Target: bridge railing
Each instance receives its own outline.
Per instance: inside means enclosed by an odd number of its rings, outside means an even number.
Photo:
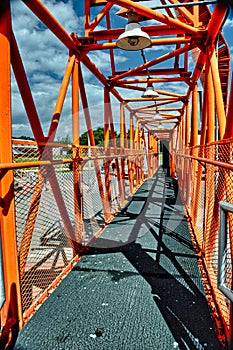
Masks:
[[[81,251],[87,248],[119,210],[124,206],[129,198],[148,176],[152,175],[158,166],[158,156],[152,149],[149,153],[143,148],[126,149],[126,148],[75,146],[55,143],[38,145],[32,141],[14,140],[13,145],[14,162],[10,164],[1,164],[2,172],[12,171],[14,175],[15,211],[16,238],[17,246],[22,309],[22,324],[26,322],[70,270],[79,259]]]
[[[227,336],[228,344],[232,344],[232,303],[228,296],[229,293],[225,293],[219,284],[219,280],[223,281],[226,290],[231,291],[233,286],[232,283],[233,231],[233,215],[231,211],[226,212],[225,218],[225,222],[220,222],[221,203],[233,204],[233,140],[218,141],[204,146],[199,146],[187,149],[184,148],[180,153],[173,153],[176,160],[176,168],[179,179],[179,184],[186,206],[188,214],[191,220],[191,232],[193,232],[193,239],[202,262],[201,267],[206,294],[210,304],[212,314],[215,320],[218,324],[218,331],[223,334],[219,334],[219,338]],[[221,253],[221,241],[224,241],[224,251]]]

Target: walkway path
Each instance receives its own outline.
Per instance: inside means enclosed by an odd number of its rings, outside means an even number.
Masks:
[[[214,330],[204,293],[195,253],[192,244],[180,197],[175,195],[172,179],[166,177],[160,168],[157,173],[143,184],[129,203],[105,230],[95,244],[53,293],[22,330],[18,338],[15,350],[121,350],[213,349],[220,349]]]

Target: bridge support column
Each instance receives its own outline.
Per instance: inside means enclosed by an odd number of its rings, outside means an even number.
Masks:
[[[79,63],[77,59],[75,59],[72,75],[72,142],[75,147],[73,150],[73,159],[79,157],[77,149],[80,143],[80,132],[79,109]],[[78,243],[80,244],[82,243],[83,227],[83,202],[82,204],[83,199],[80,186],[80,176],[81,166],[79,162],[74,162],[73,165],[74,192],[74,205],[75,227],[75,236]]]
[[[22,318],[18,263],[15,221],[14,198],[14,186],[13,171],[0,171],[0,232],[2,244],[2,253],[4,276],[5,301],[3,304],[0,317],[2,330],[0,341],[0,348],[3,348],[9,342],[13,343],[17,335],[19,329],[22,325]],[[12,163],[12,137],[11,100],[10,95],[11,91],[10,86],[10,40],[11,26],[10,3],[8,0],[2,0],[0,6],[0,46],[1,50],[0,59],[0,68],[1,72],[0,87],[0,109],[1,113],[0,134],[0,164]]]

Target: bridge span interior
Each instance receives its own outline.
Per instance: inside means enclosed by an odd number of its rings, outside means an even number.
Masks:
[[[233,349],[232,312],[233,290],[232,276],[233,242],[233,166],[232,162],[233,140],[233,85],[231,81],[231,59],[229,45],[223,32],[231,13],[232,1],[164,0],[149,1],[115,0],[61,0],[57,1],[35,0],[2,0],[0,6],[0,221],[0,348],[18,350],[67,349],[133,349]],[[14,137],[19,124],[33,137]],[[42,67],[49,81],[59,81],[59,87],[41,80],[39,72]],[[36,55],[36,44],[44,48],[40,57]],[[25,20],[19,26],[16,17],[23,13]],[[51,46],[62,58],[49,55]],[[70,7],[76,21],[68,21]],[[31,48],[30,55],[26,48],[29,44]],[[102,133],[101,141],[97,131]]]

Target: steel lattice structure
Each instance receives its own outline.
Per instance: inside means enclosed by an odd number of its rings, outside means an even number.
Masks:
[[[221,30],[228,15],[230,1],[194,1],[160,0],[161,4],[154,8],[148,6],[148,1],[114,0],[87,0],[82,2],[84,9],[83,36],[68,32],[40,0],[21,0],[31,11],[54,35],[64,46],[64,60],[67,64],[50,122],[48,133],[44,130],[42,119],[38,112],[17,41],[17,34],[13,31],[10,0],[2,0],[0,6],[0,114],[0,186],[2,259],[3,275],[2,279],[1,338],[6,346],[37,308],[79,259],[81,251],[87,248],[86,242],[95,238],[147,176],[151,176],[158,167],[159,142],[165,140],[170,142],[170,173],[179,175],[180,186],[191,222],[191,229],[196,249],[202,257],[201,269],[206,280],[207,297],[224,330],[224,336],[232,343],[232,306],[219,289],[217,284],[219,201],[226,200],[232,204],[232,147],[233,125],[231,112],[233,108],[233,88],[229,87],[230,73],[230,52]],[[143,30],[151,37],[151,45],[137,54],[137,59],[132,57],[129,70],[116,56],[119,51],[116,39],[125,31],[124,27],[118,27],[118,23],[126,23],[129,12],[136,13]],[[35,141],[12,140],[11,81],[12,68]],[[104,145],[96,145],[92,124],[95,116],[91,114],[87,91],[86,70],[95,77],[103,104]],[[98,194],[95,205],[101,207],[103,217],[100,225],[96,219],[92,237],[84,237],[90,198],[85,188],[85,167],[90,162],[94,167],[93,184],[97,184]],[[66,145],[55,142],[64,103],[70,85],[72,104],[70,132],[72,136],[72,145]],[[232,214],[228,214],[227,273],[226,284],[231,290],[232,284]],[[43,253],[36,255],[36,247],[47,247],[62,230],[62,246],[53,245],[53,249],[48,256]],[[80,117],[82,113],[89,138],[89,147],[80,146]],[[103,71],[92,58],[95,51],[103,51],[107,68]],[[116,140],[116,121],[113,117],[112,100],[119,103],[119,116],[118,120],[120,137]],[[142,97],[148,83],[152,83],[158,97]],[[44,271],[43,279],[47,281],[43,286],[37,283],[37,267]],[[49,183],[52,195],[46,198],[44,183]],[[53,274],[47,276],[45,272],[46,266],[53,267]],[[109,168],[114,159],[116,168],[113,174]],[[165,54],[158,55],[160,47],[167,47]],[[21,190],[15,187],[17,182],[24,185]],[[115,179],[114,195],[110,183]],[[202,91],[202,104],[200,109],[200,87]],[[162,82],[167,90],[158,89]],[[34,281],[39,291],[32,288]],[[182,85],[182,94],[176,92]],[[208,7],[209,2],[213,5],[213,11]],[[29,175],[33,178],[29,180],[24,178]],[[124,51],[126,57],[130,52]],[[14,150],[19,154],[16,158]]]

